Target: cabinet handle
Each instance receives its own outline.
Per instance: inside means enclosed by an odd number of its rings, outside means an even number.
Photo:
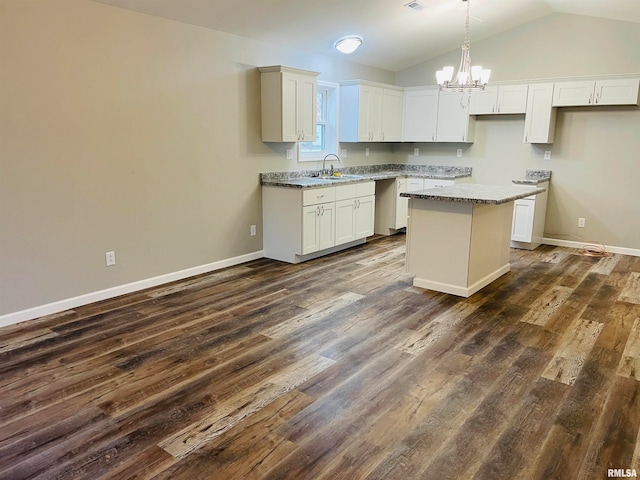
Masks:
[[[599,102],[599,93],[596,93],[595,99],[595,103],[598,104]]]
[[[492,113],[495,113],[495,110],[496,108],[494,104],[492,107]]]
[[[320,216],[320,206],[317,207],[317,213],[316,211],[317,216]]]
[[[432,134],[432,141],[435,141],[435,134]]]
[[[360,207],[360,200],[357,200],[358,206],[359,209]]]
[[[317,199],[320,199],[324,197],[324,194],[320,195],[317,195]]]
[[[529,134],[525,133],[525,144],[528,140],[528,135]]]
[[[325,207],[321,206],[321,214],[323,217],[324,213],[324,208]]]
[[[588,103],[591,104],[592,102],[592,96],[594,95],[590,94],[589,97]]]

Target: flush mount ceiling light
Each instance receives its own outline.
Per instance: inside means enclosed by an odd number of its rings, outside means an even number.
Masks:
[[[339,40],[335,44],[335,48],[342,53],[346,54],[350,54],[354,52],[362,43],[362,38],[355,36],[348,36],[350,37],[345,37]]]
[[[484,90],[484,89],[490,78],[491,70],[485,69],[481,66],[471,66],[470,45],[470,0],[461,0],[467,3],[467,7],[465,27],[465,34],[463,43],[461,60],[458,72],[453,78],[454,67],[448,66],[436,72],[436,78],[441,90],[456,91]]]

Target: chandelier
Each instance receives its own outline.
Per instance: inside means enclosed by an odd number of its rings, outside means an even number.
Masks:
[[[491,70],[485,69],[481,66],[471,66],[470,47],[470,0],[461,0],[467,3],[467,7],[465,27],[465,33],[460,64],[457,74],[454,79],[454,67],[448,66],[436,72],[436,78],[441,90],[450,91],[460,91],[483,90],[490,79]]]

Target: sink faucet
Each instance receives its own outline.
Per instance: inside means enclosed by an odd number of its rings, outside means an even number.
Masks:
[[[338,154],[331,153],[331,154],[326,155],[323,160],[323,166],[321,174],[323,174],[323,175],[327,173],[326,166],[326,162],[327,158],[332,156],[336,158],[338,162],[340,162],[340,158],[336,155]],[[332,173],[333,171],[333,165],[332,167]]]

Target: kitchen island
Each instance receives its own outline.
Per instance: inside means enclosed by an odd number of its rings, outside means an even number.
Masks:
[[[400,195],[409,198],[409,209],[406,262],[407,271],[415,275],[413,285],[419,287],[464,297],[468,297],[510,270],[509,255],[514,200],[544,192],[545,188],[472,184],[458,184],[445,187],[404,193]]]

